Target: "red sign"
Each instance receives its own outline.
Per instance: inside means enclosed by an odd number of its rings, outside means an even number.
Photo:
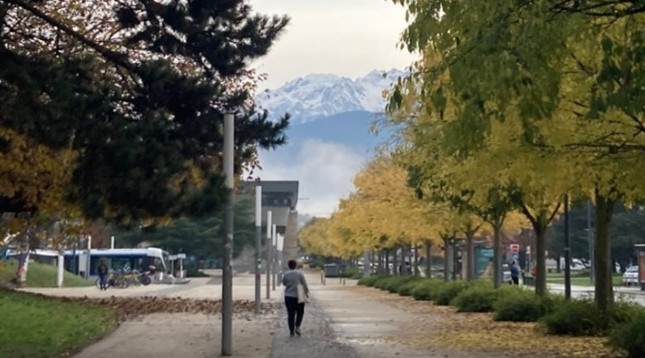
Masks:
[[[512,254],[516,254],[519,253],[520,249],[520,245],[518,244],[510,244],[510,250]]]

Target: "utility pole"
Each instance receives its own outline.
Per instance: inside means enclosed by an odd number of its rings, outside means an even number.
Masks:
[[[255,217],[256,231],[256,240],[255,263],[255,314],[259,314],[261,307],[261,275],[260,268],[261,258],[260,254],[261,250],[261,211],[262,187],[257,184],[255,193],[256,205],[256,213]]]
[[[222,329],[221,356],[232,356],[232,261],[233,239],[233,204],[234,196],[233,187],[234,165],[233,154],[234,156],[234,117],[232,113],[226,113],[224,116],[224,137],[223,162],[225,177],[225,186],[228,191],[225,209],[225,226],[224,249],[222,281]]]
[[[270,300],[271,280],[272,253],[272,239],[271,235],[272,231],[272,212],[267,210],[267,227],[266,234],[267,238],[266,241],[266,266],[265,264],[266,270],[266,298]]]

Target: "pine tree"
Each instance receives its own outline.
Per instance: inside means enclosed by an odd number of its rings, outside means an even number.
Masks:
[[[287,17],[270,17],[253,14],[246,0],[218,1],[195,0],[183,1],[163,1],[141,0],[94,2],[51,0],[0,0],[0,127],[14,131],[54,150],[68,149],[78,154],[65,199],[80,205],[89,218],[104,218],[119,222],[135,222],[143,219],[203,215],[218,209],[225,198],[221,166],[223,114],[227,112],[236,112],[236,171],[255,163],[258,147],[271,148],[285,143],[284,131],[288,124],[288,115],[276,123],[268,121],[266,113],[256,113],[250,98],[257,78],[247,67],[249,61],[265,54],[289,21]],[[65,6],[66,12],[55,11]]]

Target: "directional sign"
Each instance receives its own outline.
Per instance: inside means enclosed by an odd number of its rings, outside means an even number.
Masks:
[[[520,250],[520,245],[518,244],[510,244],[510,250],[512,254],[518,254]]]

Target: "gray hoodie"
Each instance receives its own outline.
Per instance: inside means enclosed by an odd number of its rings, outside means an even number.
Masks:
[[[284,274],[282,279],[282,283],[285,287],[285,297],[298,297],[297,292],[297,284],[299,283],[303,285],[306,294],[309,295],[309,290],[303,273],[297,270],[290,270]]]

